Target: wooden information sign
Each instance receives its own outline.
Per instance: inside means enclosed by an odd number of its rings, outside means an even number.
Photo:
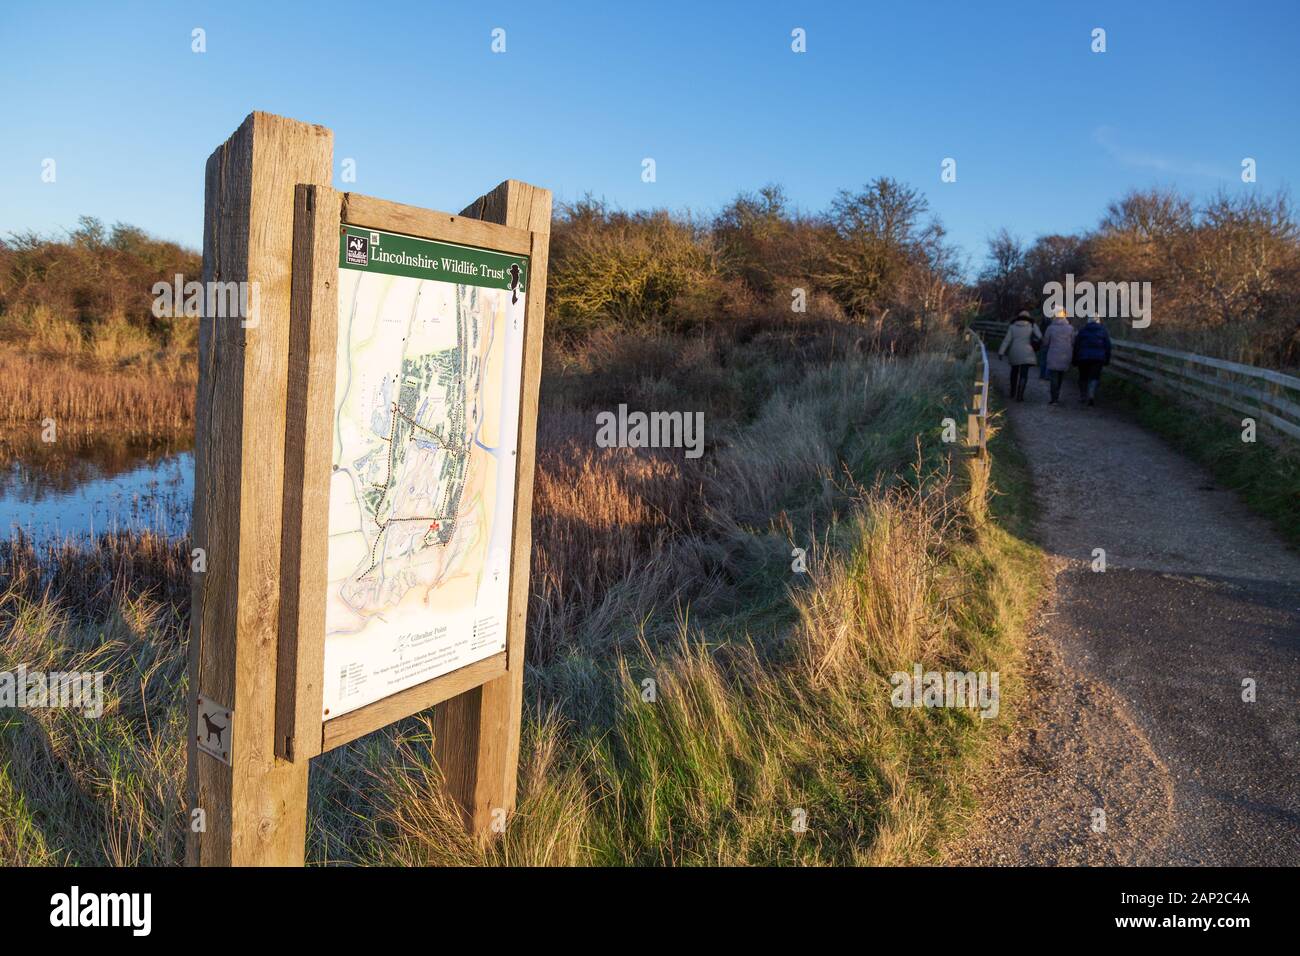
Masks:
[[[197,865],[301,865],[305,854],[308,762],[312,757],[435,705],[436,756],[469,829],[486,836],[513,810],[520,731],[537,397],[540,370],[551,201],[549,191],[508,180],[456,216],[330,189],[332,135],[323,128],[255,112],[208,161],[203,280],[257,283],[258,315],[201,320],[193,539],[207,568],[195,574],[192,620],[188,861]]]

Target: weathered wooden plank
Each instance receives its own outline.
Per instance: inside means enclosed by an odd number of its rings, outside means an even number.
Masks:
[[[507,672],[507,653],[501,652],[335,718],[326,720],[321,728],[318,751],[327,751],[471,690],[486,682],[499,678]]]
[[[276,726],[277,755],[287,760],[305,761],[321,751],[330,474],[333,443],[331,426],[335,399],[338,277],[341,194],[326,186],[298,185],[295,196],[293,275],[287,387],[283,515],[281,613],[280,618]]]
[[[1111,363],[1130,377],[1137,376],[1142,380],[1160,387],[1180,391],[1206,402],[1236,411],[1257,419],[1261,419],[1282,432],[1294,438],[1300,438],[1300,427],[1263,409],[1236,402],[1155,373],[1133,365],[1121,361]]]
[[[450,793],[462,808],[468,829],[487,837],[496,823],[514,810],[521,724],[525,637],[531,548],[531,510],[534,475],[536,418],[541,366],[548,250],[552,202],[550,191],[509,179],[471,205],[461,214],[531,232],[530,274],[525,319],[525,344],[518,438],[510,592],[507,632],[508,673],[440,705],[435,712],[436,754]]]
[[[195,575],[191,641],[188,788],[190,807],[204,810],[206,832],[188,834],[187,862],[201,865],[302,864],[305,850],[307,764],[282,762],[274,754],[285,428],[294,196],[297,183],[329,183],[332,170],[332,135],[326,128],[254,112],[208,160],[206,175],[203,280],[255,283],[258,311],[247,322],[204,314],[200,325],[193,543],[206,553],[207,571]],[[230,766],[197,750],[196,692],[231,708]]]
[[[1277,371],[1176,350],[1125,340],[1113,339],[1112,344],[1117,347],[1160,355],[1199,365],[1220,369],[1253,378],[1260,378],[1287,388],[1300,390],[1300,379]]]
[[[405,234],[438,241],[451,242],[523,255],[530,254],[532,243],[529,229],[477,219],[464,214],[458,215],[415,207],[353,193],[344,193],[342,203],[342,219],[346,224]]]
[[[1140,380],[1159,389],[1182,392],[1206,403],[1241,413],[1265,422],[1291,437],[1300,438],[1300,427],[1277,416],[1266,410],[1228,399],[1221,395],[1213,394],[1167,377],[1155,374],[1137,366],[1122,364],[1119,369]]]
[[[1194,371],[1188,364],[1171,364],[1139,354],[1124,353],[1122,358],[1129,363],[1165,376],[1173,376],[1224,390],[1238,397],[1250,399],[1271,407],[1289,420],[1300,423],[1300,405],[1283,398],[1278,394],[1263,391],[1221,375],[1211,376]]]

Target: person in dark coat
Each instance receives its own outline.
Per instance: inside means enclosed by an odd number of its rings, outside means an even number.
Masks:
[[[1076,334],[1073,345],[1073,362],[1079,369],[1080,400],[1090,406],[1095,405],[1095,398],[1101,375],[1101,369],[1111,361],[1111,342],[1108,332],[1099,320],[1093,316]]]

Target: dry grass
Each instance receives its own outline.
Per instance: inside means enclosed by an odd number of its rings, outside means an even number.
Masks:
[[[72,539],[45,542],[39,546],[20,535],[0,542],[0,584],[6,597],[32,604],[50,602],[68,608],[73,620],[88,624],[109,616],[120,603],[143,601],[168,609],[172,618],[188,612],[190,574],[187,541],[173,540],[153,532],[124,531],[101,534],[90,547],[83,541]]]
[[[174,440],[192,432],[196,383],[197,319],[153,315],[153,284],[173,281],[176,274],[197,277],[199,255],[120,223],[108,229],[94,219],[83,218],[78,228],[62,239],[31,234],[12,235],[0,242],[0,460],[34,453],[46,420],[55,422],[58,443],[68,449],[112,435],[116,439],[142,444]]]
[[[329,753],[312,765],[309,853],[319,863],[568,865],[911,862],[930,859],[963,792],[965,771],[992,734],[966,712],[898,711],[888,705],[888,673],[918,660],[981,670],[1014,668],[1013,641],[1025,596],[1009,579],[1029,561],[983,514],[982,476],[948,477],[940,423],[964,394],[969,370],[941,356],[902,361],[863,357],[833,330],[800,328],[677,342],[676,355],[694,354],[693,367],[671,362],[672,342],[602,341],[602,362],[583,352],[550,356],[541,429],[520,807],[503,839],[485,849],[464,837],[442,793],[426,714]],[[21,542],[0,549],[0,669],[21,663],[106,670],[111,704],[100,721],[56,711],[26,711],[0,730],[0,862],[154,865],[179,861],[188,568],[185,543],[123,538],[40,554]],[[644,408],[728,409],[706,421],[707,453],[698,463],[670,453],[593,450],[594,412],[618,392],[611,376],[623,381],[622,401]],[[791,547],[808,548],[809,573],[791,574]],[[807,812],[809,832],[792,831],[795,811]],[[647,678],[655,682],[654,702],[643,700]]]
[[[91,367],[18,355],[0,356],[0,423],[7,425],[27,424],[37,428],[48,417],[60,424],[85,425],[98,424],[167,434],[192,425],[197,370],[191,365],[121,370]]]
[[[197,378],[193,363],[135,365],[124,368],[106,367],[70,359],[55,359],[3,353],[0,357],[0,465],[15,458],[71,457],[84,447],[110,441],[135,447],[192,442]],[[47,442],[48,426],[52,421],[55,442]]]
[[[539,437],[540,452],[534,492],[534,537],[538,544],[533,568],[529,660],[538,664],[552,658],[579,622],[591,615],[607,591],[645,562],[647,556],[661,549],[672,534],[686,527],[691,510],[698,508],[699,490],[680,457],[629,449],[592,450],[573,439],[556,440],[545,428]]]
[[[150,534],[106,535],[93,549],[64,542],[38,552],[23,540],[0,544],[0,670],[104,672],[106,708],[98,719],[88,719],[76,710],[30,709],[0,732],[0,794],[8,788],[16,797],[0,816],[0,862],[12,865],[40,861],[130,866],[175,863],[183,844],[184,703],[186,690],[186,634],[182,609],[189,570],[183,546]]]

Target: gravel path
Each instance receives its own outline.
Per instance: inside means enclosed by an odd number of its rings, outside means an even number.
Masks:
[[[1054,586],[1029,642],[1027,705],[1004,754],[981,786],[984,798],[968,837],[950,849],[951,862],[990,864],[1300,864],[1300,556],[1199,467],[1138,426],[1105,408],[1105,381],[1098,408],[1079,405],[1075,383],[1066,381],[1060,407],[1047,406],[1047,387],[1035,375],[1024,404],[1011,403],[1008,414],[1016,440],[1028,456],[1041,509],[1038,537],[1056,567]],[[1096,548],[1105,549],[1106,572],[1092,571]],[[1243,680],[1254,680],[1256,701],[1243,702]],[[993,370],[1005,390],[1005,365]]]

